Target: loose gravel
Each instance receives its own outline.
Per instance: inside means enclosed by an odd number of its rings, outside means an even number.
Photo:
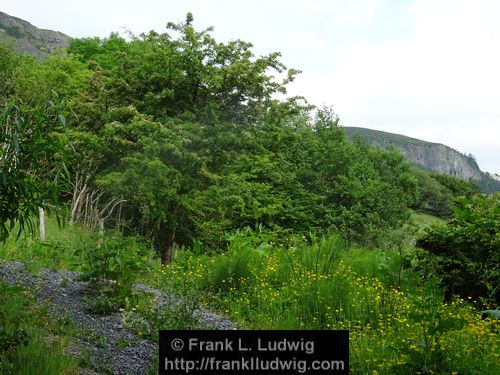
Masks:
[[[0,280],[10,284],[20,285],[31,288],[41,303],[47,305],[51,314],[58,318],[70,319],[83,334],[70,346],[70,353],[76,357],[84,357],[88,369],[82,370],[81,374],[89,375],[102,374],[115,374],[119,375],[134,374],[146,374],[157,354],[158,345],[150,341],[137,336],[131,329],[124,324],[124,314],[119,312],[103,316],[94,314],[88,310],[83,298],[94,293],[87,282],[76,280],[80,273],[62,270],[55,271],[43,269],[37,274],[28,273],[22,263],[18,262],[0,260]],[[238,325],[219,315],[201,310],[196,313],[199,325],[224,330],[237,329]],[[156,296],[158,307],[177,302],[175,298],[163,292],[148,286],[135,286]]]

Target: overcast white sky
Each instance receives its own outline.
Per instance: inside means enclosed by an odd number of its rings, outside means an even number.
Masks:
[[[249,1],[227,0],[126,0],[116,1],[96,0],[76,1],[44,0],[0,0],[0,11],[25,19],[38,27],[60,31],[74,37],[101,36],[127,28],[138,34],[152,29],[163,32],[168,21],[182,22],[187,12],[192,11],[197,29],[214,26],[216,40],[242,39],[253,43],[256,54],[265,54],[276,51],[282,52],[282,63],[304,71],[289,89],[289,94],[305,96],[313,104],[332,106],[345,126],[358,126],[398,133],[433,142],[443,143],[465,153],[473,153],[482,170],[500,173],[500,0],[257,0]]]

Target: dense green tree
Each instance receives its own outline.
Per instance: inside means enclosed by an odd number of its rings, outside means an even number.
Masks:
[[[477,183],[472,180],[466,181],[462,179],[452,176],[439,173],[432,173],[431,177],[440,183],[444,187],[448,190],[453,197],[458,197],[462,196],[468,198],[470,198],[475,195],[481,192],[480,188]]]
[[[373,243],[384,231],[400,227],[408,218],[408,207],[412,204],[415,198],[415,182],[410,173],[410,167],[400,154],[393,151],[386,151],[370,147],[360,140],[351,146],[348,159],[344,161],[347,169],[346,173],[337,177],[333,188],[327,201],[332,205],[332,220],[336,229],[340,231],[347,240],[365,244]]]
[[[412,169],[412,173],[417,182],[418,192],[417,198],[412,208],[436,216],[443,218],[449,218],[452,213],[453,205],[451,192],[436,179],[431,176],[428,172],[418,168]]]
[[[463,197],[470,198],[475,195],[480,193],[480,188],[474,181],[465,181],[459,178],[439,173],[430,173],[415,167],[412,171],[413,176],[416,178],[418,190],[418,196],[412,208],[436,216],[446,219],[450,218],[453,212],[455,206],[454,197]]]
[[[39,62],[31,60],[23,64],[23,68],[18,71],[15,82],[15,95],[22,99],[26,103],[34,106],[39,105],[41,106],[56,93],[59,100],[64,100],[71,109],[73,99],[76,99],[90,73],[84,64],[73,58],[61,55],[51,55],[46,60]]]
[[[189,192],[197,189],[204,178],[204,164],[202,158],[186,149],[185,143],[191,141],[185,137],[187,131],[172,121],[163,124],[149,119],[143,115],[137,114],[125,122],[115,121],[105,125],[102,134],[105,146],[105,160],[97,180],[98,185],[106,189],[108,193],[121,196],[126,200],[126,210],[124,214],[130,221],[130,228],[132,232],[141,234],[152,241],[160,251],[164,259],[169,259],[172,246],[175,242],[184,244],[192,242],[191,223],[188,215],[189,209]]]
[[[266,110],[274,94],[286,92],[285,84],[293,80],[298,71],[292,69],[288,70],[278,59],[279,53],[272,53],[266,56],[255,58],[251,50],[252,45],[240,40],[232,41],[226,44],[216,42],[211,35],[212,28],[197,32],[192,25],[192,16],[188,15],[186,22],[178,24],[168,23],[167,28],[176,38],[167,33],[159,34],[155,32],[134,36],[130,42],[113,33],[109,39],[82,39],[73,41],[68,51],[87,63],[94,61],[105,70],[108,78],[107,87],[111,101],[116,101],[119,106],[134,105],[140,112],[158,117],[173,117],[188,113],[200,122],[231,121],[243,124],[254,123],[262,111]],[[279,82],[269,73],[273,70],[279,73],[286,72],[287,77],[283,82]]]
[[[335,113],[329,108],[316,110],[300,97],[278,99],[298,72],[283,66],[277,53],[255,58],[250,43],[239,40],[223,43],[214,40],[211,28],[200,31],[194,30],[192,17],[189,13],[184,23],[168,23],[166,33],[151,32],[126,39],[116,34],[104,39],[95,38],[74,40],[68,50],[69,54],[51,57],[46,61],[25,63],[13,81],[14,93],[33,106],[38,106],[56,90],[74,114],[65,130],[68,169],[73,181],[73,198],[81,193],[82,181],[88,191],[99,190],[104,200],[124,200],[121,217],[127,220],[125,232],[147,237],[167,261],[174,244],[190,246],[196,239],[211,248],[223,246],[228,234],[244,227],[259,228],[282,238],[291,232],[297,234],[339,232],[348,240],[366,243],[375,239],[380,232],[398,226],[407,216],[407,207],[414,198],[414,183],[406,163],[395,153],[372,149],[361,142],[349,143]],[[277,73],[285,77],[282,81],[273,76]]]
[[[432,259],[436,266],[432,270],[440,276],[449,297],[458,294],[464,297],[477,298],[481,297],[488,301],[493,301],[498,305],[500,299],[500,194],[496,193],[488,196],[476,196],[469,200],[464,198],[457,199],[458,206],[454,211],[453,217],[447,224],[429,229],[425,235],[417,241],[417,246],[421,247],[433,255]]]

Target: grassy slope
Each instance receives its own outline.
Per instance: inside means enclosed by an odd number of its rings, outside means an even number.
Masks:
[[[419,233],[420,233],[427,228],[437,225],[444,224],[446,221],[438,217],[430,215],[425,213],[414,211],[412,211],[411,217],[411,221],[415,224],[417,228]]]
[[[34,297],[33,293],[30,289],[6,285],[0,281],[0,373],[7,375],[42,375],[65,374],[76,374],[78,367],[76,361],[67,354],[67,348],[73,340],[73,329],[70,322],[57,319],[48,314],[46,306],[40,306]]]
[[[42,241],[25,234],[23,234],[16,240],[17,228],[14,228],[12,234],[4,244],[0,244],[0,258],[10,260],[19,260],[23,262],[31,272],[35,272],[42,268],[57,269],[78,270],[76,263],[78,259],[78,252],[84,251],[97,243],[98,237],[96,234],[82,229],[77,226],[70,226],[67,224],[60,228],[56,219],[52,217],[48,217],[46,224],[46,240]]]
[[[392,144],[405,146],[410,145],[426,146],[430,147],[438,144],[417,139],[398,134],[390,133],[371,129],[356,127],[344,127],[347,136],[351,139],[356,133],[367,139],[368,141],[382,145]]]

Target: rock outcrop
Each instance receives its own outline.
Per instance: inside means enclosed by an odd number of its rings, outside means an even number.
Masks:
[[[500,182],[489,174],[481,171],[473,156],[464,154],[452,148],[442,144],[428,142],[406,136],[364,128],[356,127],[344,127],[347,137],[352,140],[357,135],[365,139],[370,145],[381,147],[387,149],[393,148],[400,152],[411,164],[415,166],[431,172],[436,172],[445,174],[460,178],[464,180],[475,180],[484,192],[488,192],[500,191]]]
[[[39,29],[28,22],[0,11],[0,39],[9,40],[13,42],[14,49],[19,53],[23,54],[36,55],[39,59],[43,59],[49,54],[53,53],[59,49],[65,49],[69,44],[71,38],[63,33],[49,30]]]
[[[403,155],[407,159],[411,161],[416,166],[434,172],[446,174],[466,180],[472,179],[477,180],[482,179],[481,172],[474,159],[470,156],[466,156],[447,146],[440,144],[429,144],[427,145],[413,145],[410,147],[398,146],[394,145]]]
[[[408,137],[401,135],[363,128],[353,127],[345,127],[346,134],[350,140],[355,134],[363,137],[369,144],[388,149],[393,147],[415,166],[431,172],[436,172],[446,174],[466,180],[481,180],[482,173],[473,157],[463,154],[456,150],[442,144],[428,142]]]

